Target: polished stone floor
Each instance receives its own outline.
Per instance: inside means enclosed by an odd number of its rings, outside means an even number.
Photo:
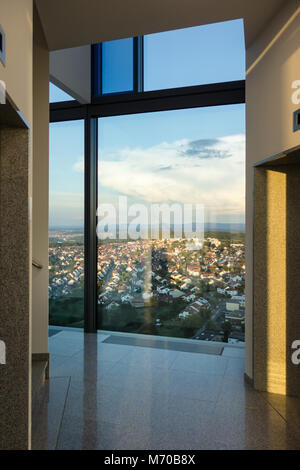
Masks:
[[[226,346],[222,356],[142,347],[102,343],[108,336],[104,334],[85,334],[80,331],[63,330],[49,338],[50,361],[50,380],[46,390],[48,394],[37,415],[33,417],[32,444],[33,449],[75,449],[144,450],[159,449],[166,450],[225,449],[300,449],[300,400],[256,392],[244,382],[244,348]]]

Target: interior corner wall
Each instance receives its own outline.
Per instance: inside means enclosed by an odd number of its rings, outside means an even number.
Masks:
[[[28,197],[29,187],[29,133],[25,123],[20,127],[15,123],[12,125],[0,126],[0,280],[0,337],[2,344],[2,353],[4,348],[4,362],[1,354],[0,372],[0,450],[27,450],[30,446],[31,402],[31,352],[30,329],[30,267],[31,263],[30,248],[30,229]],[[15,113],[16,121],[18,116],[13,107],[9,111],[8,106],[0,105],[0,112],[4,112],[2,106],[6,108],[5,113]]]
[[[254,216],[254,267],[255,271],[254,282],[254,374],[254,385],[256,389],[273,393],[300,397],[300,367],[291,360],[292,352],[291,344],[300,337],[299,307],[300,299],[299,281],[298,277],[300,262],[300,232],[299,227],[300,195],[299,191],[300,181],[300,150],[291,163],[290,158],[292,154],[282,159],[283,163],[274,165],[271,164],[255,167]]]
[[[84,46],[50,52],[50,78],[52,82],[81,103],[90,103],[91,99],[91,45]]]
[[[273,168],[257,167],[254,174],[254,269],[255,273],[254,282],[253,314],[254,318],[254,387],[259,390],[275,393],[285,394],[287,374],[286,370],[287,314],[287,264],[286,260],[287,240],[287,173],[278,167]],[[289,168],[293,173],[294,169],[290,164]]]
[[[32,36],[33,22],[32,18],[33,12],[33,0],[22,0],[22,3],[18,0],[0,0],[0,8],[1,14],[0,19],[0,23],[6,35],[6,63],[4,67],[0,61],[0,79],[5,82],[7,91],[14,102],[28,122],[31,123],[32,115]]]
[[[273,156],[286,150],[300,145],[300,131],[293,132],[293,112],[300,107],[300,103],[293,103],[292,95],[296,90],[292,88],[292,83],[296,80],[300,80],[300,10],[298,0],[292,0],[286,2],[281,10],[247,51],[246,100],[246,264],[247,268],[246,282],[246,374],[252,379],[254,366],[253,355],[253,278],[255,274],[253,270],[253,191],[254,187],[253,174],[253,164]]]
[[[24,283],[28,275],[28,284],[23,286],[21,282],[22,295],[18,297],[18,292],[14,288],[14,302],[22,302],[22,307],[27,309],[19,326],[16,318],[13,324],[14,347],[11,354],[7,349],[6,361],[8,366],[10,362],[17,361],[12,374],[11,382],[13,393],[9,393],[12,403],[1,401],[1,409],[8,426],[1,418],[0,435],[2,439],[0,447],[6,449],[25,449],[30,448],[31,436],[31,280],[31,225],[28,219],[29,198],[31,197],[31,176],[32,154],[31,138],[32,116],[32,70],[33,30],[33,0],[0,0],[0,9],[1,13],[0,22],[6,38],[6,60],[5,67],[0,61],[0,80],[5,82],[6,90],[10,97],[29,125],[28,136],[23,141],[18,152],[19,141],[15,139],[11,150],[15,156],[19,154],[20,159],[24,152],[26,160],[26,168],[23,167],[24,173],[24,180],[27,184],[26,190],[22,196],[24,204],[16,207],[16,211],[23,210],[29,226],[28,240],[24,240],[23,227],[20,223],[20,229],[14,239],[16,245],[24,248],[21,256],[17,249],[14,254],[16,257],[23,256],[23,261],[28,258],[27,270],[20,269],[18,273]],[[15,227],[17,222],[18,213],[12,211]],[[29,303],[26,308],[23,301],[24,297],[28,298]],[[16,346],[16,340],[19,346],[24,339],[21,351]],[[16,329],[17,324],[22,330],[24,335]],[[19,202],[15,197],[12,201]],[[23,313],[21,308],[18,313]]]
[[[32,267],[32,353],[48,353],[48,284],[49,280],[48,267],[48,220],[49,178],[49,53],[41,24],[36,8],[34,8],[33,51],[33,139],[32,143],[33,149],[33,176],[32,199],[32,258],[41,265],[42,269]]]

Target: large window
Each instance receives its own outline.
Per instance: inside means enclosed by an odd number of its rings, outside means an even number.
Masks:
[[[148,35],[144,37],[144,90],[146,91],[197,85],[238,80],[243,80],[245,76],[245,53],[243,19],[224,22]]]
[[[50,125],[50,196],[49,204],[50,208],[49,233],[49,317],[50,324],[77,327],[83,327],[84,307],[84,179],[82,163],[84,148],[84,121],[69,121],[71,122],[54,123]]]
[[[139,38],[129,38],[101,43],[93,46],[93,64],[92,68],[93,84],[93,96],[97,98],[102,95],[139,91],[150,91],[240,80],[245,80],[245,51],[243,19],[237,20],[229,21],[165,32],[152,34]]]
[[[98,327],[102,329],[200,339],[238,342],[244,339],[244,310],[245,300],[244,285],[245,265],[244,254],[244,155],[245,149],[244,104],[113,117],[99,119],[98,203],[99,211],[98,235]],[[203,207],[204,237],[192,246],[184,227],[184,208],[186,204]],[[153,220],[151,210],[158,205],[171,210],[169,218]],[[171,211],[175,205],[183,217]]]
[[[234,20],[220,23],[106,42],[93,45],[91,57],[92,99],[90,104],[67,103],[50,105],[51,130],[50,167],[50,323],[59,325],[82,326],[90,333],[99,329],[218,341],[240,342],[244,340],[245,308],[244,172],[245,131],[244,114],[245,90],[245,64],[243,20]],[[56,102],[66,98],[50,87]]]

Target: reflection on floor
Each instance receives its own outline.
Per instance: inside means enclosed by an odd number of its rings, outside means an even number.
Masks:
[[[123,449],[127,450],[144,449],[187,450],[202,449],[300,449],[300,400],[255,392],[244,381],[244,348],[226,346],[221,356],[116,344],[102,343],[109,336],[102,334],[84,334],[80,331],[64,330],[48,339],[51,358],[48,397],[33,420],[33,449]]]

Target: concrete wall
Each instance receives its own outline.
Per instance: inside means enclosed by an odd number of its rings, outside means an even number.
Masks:
[[[50,53],[50,77],[52,82],[76,99],[82,103],[89,103],[91,99],[91,46],[85,46],[55,51]]]
[[[22,403],[24,413],[17,426],[15,422],[14,432],[11,436],[18,448],[25,448],[24,439],[30,446],[31,386],[31,353],[48,353],[48,173],[49,91],[49,55],[46,43],[37,13],[33,9],[33,0],[0,0],[1,25],[6,34],[6,63],[5,68],[0,62],[0,79],[5,81],[8,93],[29,124],[31,129],[27,138],[27,162],[28,168],[21,167],[28,172],[24,176],[27,181],[27,196],[22,193],[22,203],[18,201],[27,213],[32,201],[32,225],[29,220],[28,235],[28,255],[29,263],[27,272],[28,278],[27,292],[23,288],[23,294],[29,298],[29,317],[23,313],[24,320],[27,319],[28,335],[28,342],[27,347],[22,346],[27,363],[20,361],[24,368],[28,367],[27,376],[22,377],[23,388],[27,386],[27,408],[21,395],[22,386],[18,384],[17,367],[11,384],[18,389],[20,403]],[[31,269],[31,260],[32,256],[44,266],[42,270]],[[14,418],[10,410],[7,414],[8,422],[14,423]],[[12,448],[14,444],[12,440],[6,440],[7,448]],[[15,286],[15,300],[21,299]],[[25,328],[24,323],[15,321],[15,325]],[[14,233],[15,247],[18,239],[18,233]],[[21,338],[15,328],[14,342],[16,337]],[[20,269],[25,283],[27,278]],[[24,418],[28,421],[27,429],[24,423]],[[19,225],[19,230],[24,232],[24,228]],[[0,445],[5,448],[4,439]],[[10,396],[14,397],[12,388]],[[23,244],[23,254],[26,248]],[[23,258],[18,252],[18,258]],[[22,291],[21,283],[18,288]],[[15,277],[19,283],[19,276]],[[10,359],[10,350],[7,355]],[[17,149],[18,139],[15,143]],[[16,354],[19,349],[15,348]],[[7,152],[12,151],[8,148]],[[16,213],[15,209],[12,214]]]
[[[300,10],[298,1],[292,0],[287,2],[277,16],[271,21],[262,34],[247,50],[246,103],[246,248],[246,262],[247,266],[246,285],[246,374],[253,379],[253,253],[253,164],[278,153],[296,146],[300,144],[300,131],[293,133],[293,112],[300,106],[292,102],[292,82],[300,79]]]
[[[281,393],[285,390],[286,372],[286,174],[278,171],[264,168],[256,168],[255,173],[255,217],[254,240],[254,298],[253,313],[254,329],[254,386],[258,389],[271,391],[275,393]]]
[[[275,165],[276,161],[272,164],[255,168],[254,215],[254,304],[253,308],[254,324],[254,385],[256,389],[292,396],[300,396],[300,368],[291,361],[292,350],[291,346],[294,340],[300,339],[300,329],[299,314],[300,296],[298,276],[300,263],[300,236],[299,225],[300,195],[299,191],[300,181],[300,166],[299,161],[300,151],[292,153],[281,159],[285,163]],[[292,157],[296,162],[289,163]]]
[[[0,23],[4,30],[6,35],[6,67],[0,61],[0,80],[6,81],[7,91],[28,122],[31,123],[32,115],[32,33],[33,29],[32,6],[32,0],[0,0],[0,13],[1,11]]]
[[[32,253],[34,260],[44,267],[42,269],[32,268],[32,353],[48,353],[48,283],[49,279],[48,270],[48,220],[49,156],[49,53],[37,11],[34,8],[33,53],[33,131],[32,135],[33,161],[32,212]]]
[[[1,321],[7,343],[7,364],[3,366],[0,389],[1,393],[1,418],[0,449],[25,449],[30,447],[31,435],[31,226],[28,214],[30,206],[31,188],[31,132],[7,130],[1,134],[1,166],[6,167],[6,175],[1,176],[10,179],[9,188],[15,191],[15,196],[7,190],[1,206],[2,236],[0,246],[2,251],[1,258],[6,263],[1,274],[1,284],[4,291],[1,296]],[[1,24],[6,36],[6,65],[0,64],[0,79],[5,82],[7,92],[30,126],[32,125],[32,50],[33,4],[32,0],[0,0]],[[12,172],[11,164],[14,160],[16,165]],[[5,190],[5,181],[1,180],[0,184]],[[4,300],[10,295],[10,303]],[[5,211],[8,203],[10,213]],[[2,398],[5,392],[7,399]],[[5,245],[8,241],[11,245]]]
[[[30,447],[31,435],[31,242],[31,226],[29,214],[31,191],[32,160],[31,155],[31,131],[15,131],[8,129],[1,132],[1,164],[5,171],[2,175],[9,187],[15,194],[5,190],[5,181],[1,180],[0,187],[4,188],[2,192],[1,219],[1,226],[6,228],[6,234],[3,228],[0,242],[2,266],[1,285],[4,290],[1,296],[2,315],[0,325],[5,325],[4,335],[7,336],[7,364],[3,366],[0,389],[1,395],[1,410],[0,449],[24,449]],[[32,66],[33,0],[0,0],[1,24],[6,36],[6,65],[0,64],[0,80],[4,81],[9,95],[30,126],[32,125]],[[6,392],[6,400],[2,397]],[[15,162],[15,167],[10,166]]]
[[[30,442],[30,422],[31,408],[30,372],[31,368],[30,339],[30,266],[31,262],[29,238],[30,234],[28,213],[29,153],[29,137],[27,129],[11,127],[0,127],[0,280],[0,337],[6,344],[6,364],[0,365],[0,450],[21,449],[27,449]]]

